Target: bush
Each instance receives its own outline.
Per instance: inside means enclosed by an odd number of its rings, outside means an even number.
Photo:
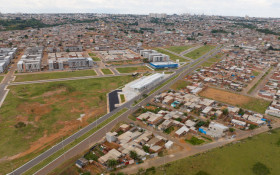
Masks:
[[[262,163],[258,162],[255,164],[254,165],[252,169],[253,173],[257,175],[266,175],[270,174],[270,171],[268,167]]]
[[[27,125],[23,122],[18,122],[15,126],[14,124],[15,128],[22,128],[26,126]]]
[[[145,145],[141,148],[146,152],[149,153],[149,147]]]
[[[151,167],[151,168],[146,169],[146,173],[149,173],[150,172],[154,174],[156,171],[155,167]]]
[[[252,130],[258,127],[259,126],[255,125],[251,124],[249,127],[250,130]]]
[[[234,132],[236,130],[233,128],[229,128],[230,133],[231,132]]]

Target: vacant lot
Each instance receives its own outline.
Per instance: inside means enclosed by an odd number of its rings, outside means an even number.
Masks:
[[[193,47],[195,46],[189,45],[186,46],[172,46],[165,49],[167,49],[173,52],[180,54],[180,53]]]
[[[110,69],[102,69],[100,70],[104,73],[103,74],[107,75],[108,74],[113,74]]]
[[[190,52],[184,56],[191,58],[192,59],[197,59],[202,56],[204,55],[215,48],[217,46],[209,45],[205,45],[201,47],[191,52]]]
[[[178,80],[177,82],[173,84],[170,88],[174,90],[179,90],[185,88],[186,86],[191,85],[191,83],[185,80]]]
[[[274,130],[273,134],[265,133],[255,136],[252,138],[244,140],[239,143],[234,144],[230,144],[221,148],[216,148],[206,153],[186,158],[170,163],[165,166],[157,167],[155,173],[147,173],[150,174],[154,174],[158,175],[163,174],[165,168],[166,171],[165,174],[172,175],[182,174],[183,175],[256,175],[252,170],[254,165],[258,162],[263,164],[268,167],[271,175],[275,175],[279,174],[280,170],[279,162],[280,160],[280,131],[279,129],[275,131]],[[200,171],[206,172],[208,174],[198,173]]]
[[[262,99],[259,99],[247,96],[241,95],[226,91],[208,87],[198,95],[212,99],[229,104],[243,108],[257,112],[262,113],[264,113],[268,106],[269,106],[270,102]]]
[[[145,66],[141,66],[137,67],[128,67],[116,68],[119,73],[130,73],[139,72],[143,72],[152,71],[152,70]]]
[[[216,62],[220,61],[222,56],[224,55],[220,53],[215,56],[207,60],[206,62],[202,63],[202,65],[200,66],[205,67],[209,67],[216,63]]]
[[[0,76],[0,84],[1,82],[4,78],[4,76]]]
[[[189,61],[179,56],[172,54],[169,52],[159,48],[156,48],[158,49],[154,49],[157,51],[164,54],[169,55],[171,60],[176,61],[178,58],[179,62],[185,62]]]
[[[96,118],[106,114],[106,94],[110,91],[125,84],[134,78],[130,76],[123,76],[121,77],[114,77],[80,80],[27,85],[15,86],[11,86],[10,91],[3,105],[0,109],[0,157],[2,158],[0,164],[0,173],[6,173],[12,170],[10,163],[11,161],[14,168],[29,160],[38,152],[48,146],[51,145],[74,132],[79,128],[85,126]],[[81,123],[77,120],[81,114],[86,114]]]
[[[75,77],[88,76],[92,76],[97,75],[95,71],[93,70],[77,70],[79,71],[60,72],[42,73],[38,73],[34,74],[34,73],[19,75],[16,74],[16,78],[15,80],[16,82],[31,81],[42,80],[51,79],[66,78]]]

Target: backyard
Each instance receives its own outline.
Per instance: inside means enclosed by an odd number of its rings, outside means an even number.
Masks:
[[[190,58],[193,59],[197,59],[209,52],[215,48],[217,46],[211,45],[205,45],[193,51],[186,54],[185,56]]]
[[[42,73],[35,73],[25,74],[19,75],[21,74],[16,74],[15,73],[16,77],[15,81],[17,82],[30,81],[43,80],[50,79],[67,78],[74,77],[89,76],[93,76],[97,75],[95,71],[93,70],[77,70],[79,71],[74,71],[60,72]]]
[[[0,110],[1,121],[0,126],[0,155],[1,159],[0,168],[0,172],[6,174],[14,168],[22,164],[27,161],[39,152],[52,145],[58,141],[76,131],[81,127],[86,126],[96,118],[106,114],[106,105],[107,107],[106,96],[107,92],[117,88],[133,80],[133,76],[124,76],[120,77],[113,77],[71,81],[15,86],[10,86],[10,91]],[[81,114],[85,114],[81,122],[77,120]]]

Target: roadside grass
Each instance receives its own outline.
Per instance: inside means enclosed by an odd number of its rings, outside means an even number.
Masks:
[[[214,64],[216,63],[212,62],[209,62],[207,61],[201,64],[202,67],[210,67]]]
[[[159,52],[164,54],[169,55],[171,60],[176,61],[178,58],[179,62],[186,62],[190,61],[179,56],[173,54],[169,52],[159,48],[154,49]]]
[[[120,94],[121,103],[124,103],[125,102],[125,98],[124,94]]]
[[[179,90],[185,88],[187,86],[193,84],[191,82],[184,80],[179,80],[173,84],[170,88],[174,90]]]
[[[5,77],[0,75],[0,84],[4,78]]]
[[[219,89],[207,87],[206,89],[199,93],[200,96],[218,101],[220,101],[220,102],[232,105],[249,110],[264,114],[266,109],[270,105],[270,101],[268,101],[261,99],[242,95],[227,91]]]
[[[128,73],[141,72],[145,72],[152,71],[151,69],[145,66],[141,66],[137,67],[126,67],[116,68],[119,73]]]
[[[209,67],[221,60],[221,57],[224,55],[220,53],[219,53],[213,57],[209,58],[209,59],[200,65],[203,67]]]
[[[108,75],[109,74],[113,74],[111,70],[109,69],[102,69],[100,70],[104,73],[102,74]]]
[[[107,100],[106,94],[112,90],[117,88],[133,80],[133,76],[123,76],[121,77],[112,77],[70,81],[46,83],[42,84],[34,84],[14,86],[10,86],[10,91],[0,110],[0,117],[1,121],[0,126],[0,158],[8,157],[23,153],[31,149],[31,146],[38,146],[40,147],[33,150],[25,156],[20,156],[18,158],[11,161],[3,159],[0,163],[0,172],[5,174],[11,171],[11,166],[15,168],[23,164],[40,153],[46,148],[53,145],[63,137],[71,134],[79,129],[80,125],[77,120],[80,116],[80,114],[91,114],[83,120],[82,126],[87,125],[90,121],[100,117],[106,113]],[[26,123],[25,127],[19,128],[13,127],[20,121]],[[49,139],[45,144],[37,141],[45,135],[45,139]],[[58,137],[51,138],[53,137],[50,136],[61,135]],[[63,129],[69,127],[69,129]]]
[[[93,60],[94,61],[101,61],[100,58],[97,57],[96,54],[92,53],[88,53],[88,54]]]
[[[82,141],[96,132],[107,124],[109,123],[124,113],[129,109],[126,108],[124,108],[118,112],[111,117],[100,124],[99,125],[77,139],[75,140],[71,143],[65,146],[64,149],[62,149],[58,151],[41,162],[30,169],[24,173],[22,174],[25,175],[33,174],[35,173],[52,161],[54,160],[78,144]]]
[[[166,48],[166,49],[179,54],[182,52],[187,50],[195,46],[190,45],[186,45],[184,46],[171,46]]]
[[[186,54],[185,56],[190,58],[193,59],[197,59],[202,56],[204,55],[215,48],[216,48],[216,46],[210,45],[205,45],[193,51]]]
[[[67,78],[74,77],[89,76],[93,76],[97,75],[95,71],[91,69],[89,70],[79,70],[75,71],[59,72],[42,73],[38,73],[22,74],[24,75],[17,74],[16,77],[15,82],[32,81],[41,80],[52,79]]]
[[[272,69],[271,67],[266,73],[265,71],[265,73],[257,82],[248,92],[248,94],[251,94],[259,84],[260,83],[264,80],[265,77],[269,74]]]
[[[253,167],[257,162],[261,162],[269,168],[271,175],[279,174],[280,170],[279,162],[279,158],[280,150],[278,145],[276,144],[280,137],[280,130],[278,129],[272,133],[268,133],[268,132],[260,134],[247,139],[241,140],[241,142],[231,143],[225,146],[216,148],[206,152],[185,158],[157,167],[154,172],[145,174],[152,175],[157,175],[166,174],[171,175],[182,174],[182,172],[189,172],[186,174],[196,175],[200,172],[205,172],[210,175],[256,175],[253,171]]]

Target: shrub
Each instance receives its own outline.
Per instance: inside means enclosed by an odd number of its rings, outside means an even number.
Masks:
[[[230,133],[231,132],[234,132],[236,130],[233,128],[229,128]]]
[[[26,126],[27,125],[23,122],[18,122],[15,126],[14,124],[15,128],[22,128]]]
[[[204,140],[200,139],[199,139],[196,137],[192,136],[192,138],[188,140],[187,138],[185,141],[191,143],[193,145],[199,145],[205,142]]]
[[[204,171],[200,171],[195,174],[196,175],[210,175],[210,174]]]
[[[268,167],[262,163],[258,162],[255,164],[254,163],[252,170],[254,174],[259,175],[266,175],[270,174],[270,171]]]

